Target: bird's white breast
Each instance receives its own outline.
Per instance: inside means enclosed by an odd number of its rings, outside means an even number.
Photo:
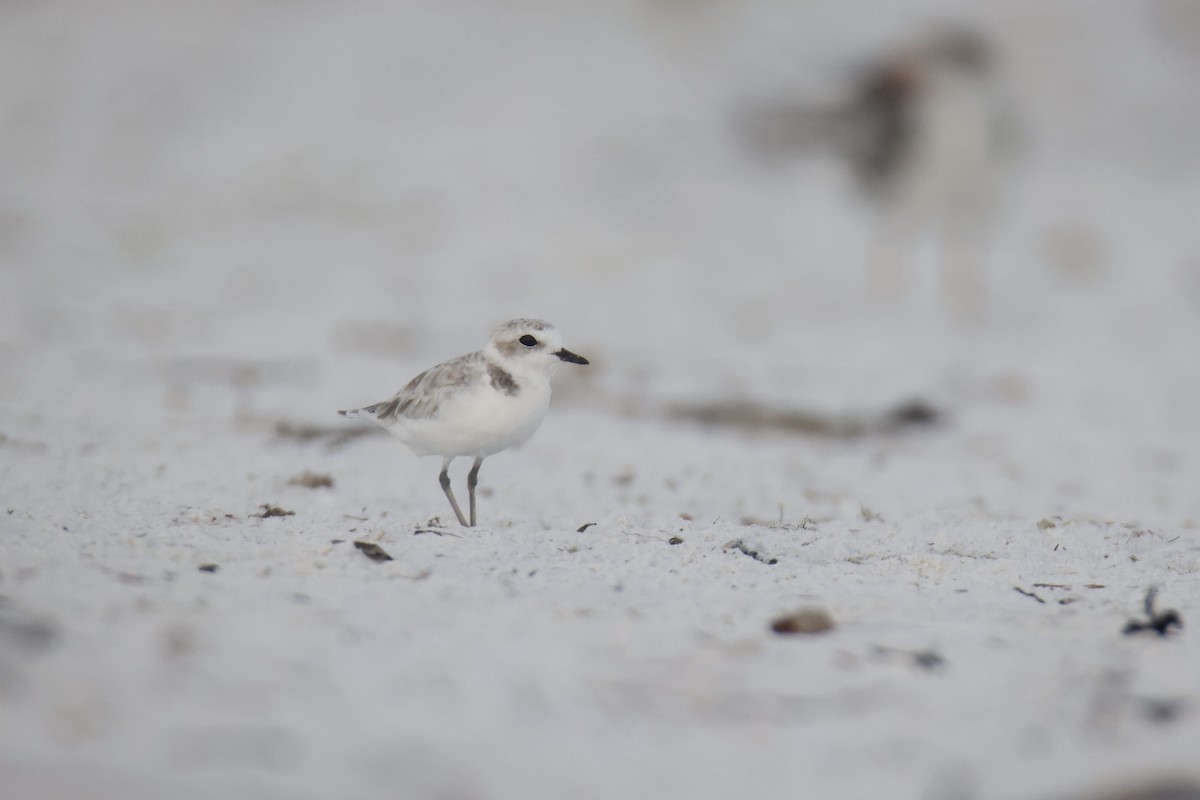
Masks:
[[[386,427],[419,455],[428,455],[485,457],[521,443],[535,432],[545,417],[550,400],[550,384],[546,375],[520,375],[516,395],[495,389],[489,382],[482,381],[447,399],[434,417],[414,420],[403,418],[390,421]]]

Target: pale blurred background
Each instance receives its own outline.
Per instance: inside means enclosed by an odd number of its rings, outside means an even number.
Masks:
[[[1195,613],[1200,505],[1200,4],[1194,1],[520,0],[509,2],[4,0],[0,5],[0,583],[0,797],[23,777],[31,797],[632,797],[664,782],[660,797],[770,796],[814,780],[813,797],[1062,798],[1154,766],[1195,770],[1195,631],[1159,642],[1119,634],[1153,582],[1190,623]],[[336,446],[352,427],[334,411],[382,400],[424,367],[481,346],[494,326],[517,315],[550,318],[592,366],[560,373],[547,423],[527,444],[484,467],[483,528],[441,539],[418,527],[445,510],[434,467],[380,437]],[[839,422],[866,419],[916,397],[945,415],[913,435],[795,436],[782,424],[746,436],[711,407]],[[780,642],[766,625],[776,612],[810,601],[828,605],[840,629],[822,642]],[[357,536],[380,543],[395,561],[375,564],[351,548]],[[930,674],[904,657],[928,652],[949,665]],[[330,488],[294,486],[301,470],[326,474]],[[746,558],[741,538],[780,563]],[[295,514],[257,519],[267,503]]]
[[[114,380],[120,392],[146,387],[172,412],[247,406],[246,392],[204,394],[210,384],[282,388],[250,412],[314,418],[393,390],[419,367],[481,345],[492,326],[518,314],[552,318],[597,367],[564,388],[562,401],[608,408],[634,397],[743,396],[832,407],[949,391],[978,379],[966,365],[1006,347],[1002,360],[1048,358],[1047,376],[1082,368],[1070,345],[1055,360],[1047,340],[1127,340],[1129,369],[1175,369],[1200,310],[1200,12],[1187,0],[1128,2],[690,2],[676,1],[465,3],[12,2],[0,6],[0,367],[6,396],[50,402],[82,375]],[[967,37],[966,69],[931,67],[943,36]],[[1179,352],[1141,352],[1138,337],[1162,325]],[[862,106],[872,79],[885,88],[883,106]]]

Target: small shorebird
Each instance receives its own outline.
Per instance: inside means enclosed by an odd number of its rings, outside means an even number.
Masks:
[[[358,409],[338,411],[343,416],[374,421],[393,433],[417,455],[440,455],[443,461],[439,479],[443,490],[462,526],[476,526],[476,488],[480,466],[486,457],[523,442],[535,432],[545,417],[551,393],[550,378],[556,366],[562,362],[587,365],[588,360],[563,348],[558,328],[547,322],[534,319],[513,319],[497,329],[484,349],[455,358],[420,373],[390,399]],[[469,520],[463,514],[451,488],[448,467],[457,456],[470,456],[475,459],[468,474]]]

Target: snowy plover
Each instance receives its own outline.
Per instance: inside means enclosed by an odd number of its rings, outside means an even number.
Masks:
[[[525,441],[538,429],[546,413],[551,393],[550,376],[560,361],[586,365],[588,360],[563,348],[558,328],[547,322],[534,319],[516,319],[499,326],[484,349],[442,363],[420,374],[388,400],[357,409],[338,411],[345,417],[373,420],[401,439],[416,455],[442,455],[440,483],[461,525],[476,526],[475,490],[482,459]],[[451,489],[448,467],[457,456],[474,456],[474,462],[468,474],[469,521],[465,518]]]
[[[896,53],[865,75],[850,113],[858,119],[860,136],[850,154],[863,186],[879,201],[881,214],[871,262],[873,290],[880,298],[898,295],[908,263],[916,259],[923,235],[932,235],[939,245],[943,288],[956,309],[965,317],[978,317],[984,306],[983,260],[987,249],[987,222],[993,211],[999,172],[1011,138],[1011,117],[996,78],[994,51],[982,36],[965,29],[945,28]]]
[[[870,259],[872,291],[882,299],[900,294],[908,261],[916,261],[925,237],[934,238],[939,246],[943,284],[954,307],[966,317],[978,316],[984,303],[983,261],[986,255],[988,222],[993,215],[1001,174],[1012,145],[1014,120],[998,74],[994,49],[982,35],[960,27],[940,27],[862,70],[842,101],[820,107],[783,103],[751,109],[744,120],[748,142],[758,154],[771,159],[829,146],[845,157],[877,212],[875,239]]]

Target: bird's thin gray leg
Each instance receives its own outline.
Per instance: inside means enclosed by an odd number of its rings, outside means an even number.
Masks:
[[[469,526],[461,511],[452,491],[448,468],[453,457],[444,459],[442,469],[439,476],[439,480],[442,488],[452,507],[459,521],[462,526]]]
[[[470,527],[476,526],[476,498],[475,491],[477,483],[478,473],[483,460],[483,457],[477,457],[474,462],[468,474],[467,482],[469,494]]]

